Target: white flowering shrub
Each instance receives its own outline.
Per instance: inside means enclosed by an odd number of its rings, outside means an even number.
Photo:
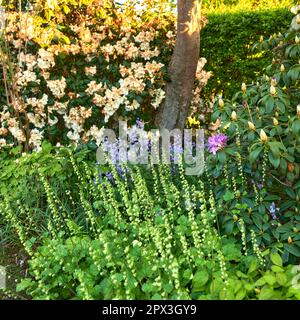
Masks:
[[[39,149],[44,138],[54,143],[85,143],[98,138],[104,126],[113,126],[119,118],[134,123],[138,117],[150,124],[157,109],[165,97],[164,86],[167,80],[167,68],[175,41],[175,28],[173,12],[149,10],[149,6],[159,1],[150,0],[145,2],[147,6],[143,10],[137,11],[130,10],[130,4],[121,8],[104,7],[104,1],[88,0],[80,8],[71,2],[68,6],[49,7],[49,1],[43,11],[38,10],[26,12],[7,11],[5,17],[6,25],[2,39],[2,76],[1,91],[6,93],[0,96],[0,146],[22,144],[25,150]],[[199,106],[201,88],[206,84],[209,74],[202,71],[206,59],[200,59],[192,107]]]

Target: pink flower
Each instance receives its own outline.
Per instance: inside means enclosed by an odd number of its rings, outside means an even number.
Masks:
[[[215,134],[217,135],[212,135],[212,136],[208,138],[208,145],[207,143],[208,151],[211,153],[215,155],[217,152],[218,151],[222,149],[226,146],[228,138],[226,135],[222,134]]]

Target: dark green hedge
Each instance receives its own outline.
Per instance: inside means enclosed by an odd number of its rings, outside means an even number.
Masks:
[[[274,10],[218,14],[218,13],[207,15],[208,23],[206,27],[202,32],[201,43],[201,56],[205,57],[208,61],[206,66],[206,70],[211,70],[214,74],[205,90],[205,94],[208,95],[213,91],[219,94],[222,90],[225,96],[229,96],[240,89],[241,83],[244,81],[250,82],[263,73],[264,68],[271,63],[272,58],[270,52],[265,52],[260,56],[256,55],[252,50],[253,44],[259,40],[261,35],[268,37],[274,33],[283,32],[288,29],[293,15],[286,9],[278,9]]]

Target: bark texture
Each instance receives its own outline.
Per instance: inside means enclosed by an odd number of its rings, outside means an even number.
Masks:
[[[158,112],[155,121],[159,129],[166,129],[171,130],[175,128],[183,129],[184,127],[192,97],[196,71],[199,57],[201,18],[200,14],[201,6],[201,0],[177,0],[177,10],[178,14],[177,21],[177,36],[173,55],[169,67],[170,82],[166,85],[166,97]]]

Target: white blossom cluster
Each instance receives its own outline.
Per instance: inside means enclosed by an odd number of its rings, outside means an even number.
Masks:
[[[169,48],[171,53],[174,45],[176,29],[165,31],[164,26],[136,26],[141,16],[133,16],[116,28],[111,19],[105,25],[86,20],[68,26],[76,34],[71,40],[52,24],[45,28],[42,19],[29,12],[12,12],[6,15],[6,39],[17,57],[14,80],[16,85],[12,101],[5,106],[0,104],[0,148],[12,144],[27,143],[35,150],[39,150],[49,128],[63,128],[64,134],[72,142],[95,140],[98,145],[103,137],[103,128],[112,118],[116,119],[130,117],[131,112],[154,112],[161,104],[165,97],[164,87],[165,83],[163,75],[166,70],[166,61],[161,58],[161,49]],[[64,70],[59,70],[58,60],[62,55],[80,62],[83,67],[63,65]],[[203,70],[205,62],[201,60],[197,73],[197,79],[202,87],[209,77]],[[74,88],[73,83],[75,77],[85,83],[79,92]],[[196,87],[193,105],[199,103],[200,89]],[[36,45],[33,51],[28,50],[28,41]],[[163,35],[165,43],[158,45],[157,40]],[[68,40],[56,41],[63,37]],[[81,99],[88,102],[82,103]]]
[[[51,91],[53,95],[57,98],[62,98],[65,94],[65,90],[67,86],[66,80],[63,76],[61,79],[55,80],[49,80],[47,81],[47,85]]]

